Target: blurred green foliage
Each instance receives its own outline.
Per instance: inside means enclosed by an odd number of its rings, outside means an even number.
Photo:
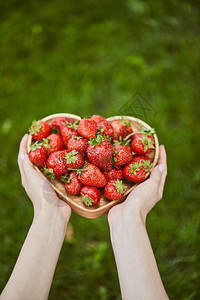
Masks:
[[[121,107],[137,92],[141,93],[145,98],[157,111],[156,115],[148,114],[144,120],[156,129],[160,142],[165,144],[168,156],[168,176],[163,199],[148,216],[147,227],[161,274],[170,299],[200,299],[200,260],[199,256],[200,242],[200,212],[199,208],[200,180],[199,155],[200,151],[200,132],[199,121],[200,105],[199,70],[200,56],[199,19],[200,7],[199,2],[186,0],[180,1],[115,0],[99,1],[92,0],[68,1],[61,0],[43,1],[0,0],[0,134],[1,144],[0,167],[1,178],[0,183],[1,197],[0,220],[0,290],[2,290],[10,275],[32,220],[32,207],[21,185],[19,173],[16,161],[19,142],[33,119],[39,119],[52,113],[61,112],[69,112],[81,115],[98,113],[106,117],[120,114]],[[114,299],[121,299],[115,264],[111,247],[106,216],[93,220],[84,219],[73,212],[71,222],[74,229],[74,243],[64,243],[56,271],[49,299],[81,299]]]

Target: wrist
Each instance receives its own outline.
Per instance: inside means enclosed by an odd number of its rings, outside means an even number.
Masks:
[[[66,229],[71,213],[71,209],[70,208],[66,203],[59,200],[57,201],[61,201],[61,202],[60,206],[48,205],[44,204],[39,210],[37,207],[34,207],[34,217],[33,222],[45,223],[48,226],[55,227],[59,227],[65,229]]]
[[[142,212],[139,208],[135,207],[131,207],[125,203],[123,203],[119,205],[121,205],[121,209],[118,209],[118,207],[113,207],[111,212],[109,212],[108,218],[108,222],[111,230],[121,230],[124,228],[131,228],[133,229],[138,226],[143,226],[145,227],[146,218],[146,214]]]

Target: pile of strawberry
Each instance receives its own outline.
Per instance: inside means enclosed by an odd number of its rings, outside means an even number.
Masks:
[[[44,173],[52,179],[57,179],[62,181],[65,185],[66,191],[71,194],[80,194],[82,202],[89,207],[99,203],[102,189],[105,197],[110,200],[117,200],[121,198],[125,192],[126,188],[122,181],[124,177],[129,181],[136,183],[143,181],[147,172],[150,172],[152,165],[151,159],[145,155],[155,148],[154,134],[154,130],[146,130],[140,124],[140,130],[134,133],[129,122],[123,119],[109,122],[101,116],[97,115],[87,118],[83,118],[79,121],[70,118],[58,117],[52,120],[51,125],[43,121],[33,121],[29,131],[35,141],[31,146],[29,157],[30,161],[40,168]]]

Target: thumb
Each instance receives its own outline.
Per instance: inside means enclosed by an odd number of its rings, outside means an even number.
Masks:
[[[164,172],[164,164],[159,164],[161,165],[157,165],[153,170],[150,176],[150,180],[153,181],[157,188],[158,190],[161,181],[163,170]]]
[[[31,173],[36,172],[34,168],[33,169],[33,165],[29,159],[28,155],[26,154],[25,153],[24,158],[22,162],[22,167],[23,171],[26,176],[31,176]]]

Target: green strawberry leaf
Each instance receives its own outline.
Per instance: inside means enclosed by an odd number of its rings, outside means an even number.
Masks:
[[[93,116],[91,115],[84,115],[84,116],[80,118],[82,119],[89,119]]]
[[[99,134],[97,136],[92,139],[90,139],[88,143],[90,144],[88,145],[91,145],[93,147],[102,143],[103,141],[103,136]]]
[[[70,178],[67,174],[65,175],[60,177],[60,180],[64,183],[70,183],[70,182],[73,177],[70,176]]]
[[[51,148],[51,145],[49,145],[50,140],[48,137],[47,139],[43,138],[42,141],[42,145],[44,145],[46,149]]]
[[[66,152],[64,158],[66,159],[68,164],[73,163],[74,163],[79,159],[74,155],[78,153],[76,150],[72,150],[71,152],[67,153]]]
[[[77,128],[80,122],[80,120],[79,120],[74,123],[73,124],[69,122],[66,122],[66,125],[70,128],[77,130]]]
[[[129,172],[134,174],[135,176],[136,174],[140,169],[143,165],[144,164],[137,162],[133,162],[135,163],[131,164],[130,171]]]
[[[30,149],[33,151],[35,151],[37,149],[41,149],[42,143],[43,142],[38,141],[34,143],[35,144],[30,145]]]
[[[144,152],[146,152],[149,148],[154,149],[155,149],[154,142],[152,139],[145,134],[142,134],[142,137],[138,139],[140,139],[141,140],[144,147]]]
[[[82,202],[85,203],[86,206],[92,206],[92,203],[95,201],[87,195],[81,193],[82,196],[81,199]]]
[[[84,139],[82,136],[72,136],[72,138],[77,140]]]
[[[52,168],[48,168],[44,167],[45,168],[41,169],[44,173],[46,175],[52,179],[55,179],[56,178]]]
[[[29,132],[32,136],[32,134],[37,134],[39,131],[41,127],[40,121],[38,121],[34,120],[32,123],[32,124],[29,129]]]
[[[122,180],[117,179],[116,181],[115,179],[115,183],[112,184],[115,186],[115,187],[118,193],[124,194],[122,193],[124,193],[126,188],[128,187],[124,185],[123,184]]]

